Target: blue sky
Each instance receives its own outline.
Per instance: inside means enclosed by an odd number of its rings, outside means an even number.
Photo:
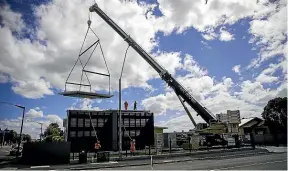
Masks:
[[[124,3],[117,0],[102,1],[98,0],[99,6],[140,44],[146,50],[154,56],[156,60],[184,85],[192,94],[215,114],[229,110],[240,109],[242,117],[260,116],[264,106],[271,99],[277,96],[286,96],[287,92],[286,83],[287,75],[286,61],[287,57],[284,53],[287,38],[286,34],[287,26],[279,20],[280,16],[286,22],[287,10],[285,1],[278,1],[274,5],[265,0],[246,3],[235,0],[233,9],[230,6],[232,2],[211,0],[207,5],[200,0],[196,2],[181,1],[177,4],[171,0],[149,0],[133,1]],[[118,82],[120,69],[127,44],[105,23],[96,14],[92,14],[92,26],[96,31],[104,48],[104,53],[111,71],[111,86],[114,97],[106,100],[86,100],[61,96],[57,94],[62,91],[66,79],[79,50],[85,32],[88,9],[94,2],[89,0],[84,3],[61,0],[45,1],[33,1],[25,2],[14,0],[1,2],[1,34],[7,42],[0,41],[1,62],[0,67],[0,101],[25,105],[27,110],[27,117],[34,120],[42,121],[48,124],[53,121],[61,122],[69,108],[98,110],[118,108]],[[134,100],[138,102],[138,108],[150,110],[156,114],[155,121],[158,125],[168,126],[170,131],[191,129],[192,125],[177,98],[147,63],[133,50],[129,49],[123,77],[123,84],[122,101],[127,100],[131,107]],[[19,117],[21,113],[18,109],[10,106],[0,105],[0,127],[7,127],[18,130]],[[103,91],[108,85],[104,79],[94,78],[92,82],[97,91]],[[26,132],[35,134],[37,125],[27,122]],[[197,122],[202,122],[201,118],[196,116],[195,112],[190,108]],[[104,68],[97,59],[95,64],[100,70]],[[151,38],[157,43],[150,43]],[[114,7],[119,7],[116,13]],[[221,9],[216,6],[221,5]]]

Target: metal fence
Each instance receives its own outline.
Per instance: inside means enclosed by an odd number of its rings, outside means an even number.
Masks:
[[[155,143],[153,146],[147,146],[143,149],[139,150],[137,150],[133,153],[131,153],[129,148],[125,148],[122,152],[122,156],[123,158],[127,157],[128,158],[134,156],[138,156],[159,155],[167,154],[180,153],[191,153],[199,151],[204,151],[217,149],[236,148],[251,146],[251,138],[247,136],[240,136],[237,138],[233,138],[234,140],[234,144],[227,144],[229,143],[224,144],[219,142],[211,146],[212,145],[207,145],[207,143],[205,143],[206,137],[204,136],[200,136],[197,135],[193,136],[173,139],[172,137],[167,138],[167,137],[162,139],[162,143],[158,144]],[[119,156],[119,152],[115,152],[111,151],[110,156],[111,160],[113,158],[117,159]],[[77,160],[79,154],[77,153],[72,154],[71,152],[71,159]],[[94,157],[94,153],[88,153],[87,155],[91,160],[91,162]],[[136,144],[136,150],[137,148],[137,142]],[[228,137],[231,138],[233,137]]]

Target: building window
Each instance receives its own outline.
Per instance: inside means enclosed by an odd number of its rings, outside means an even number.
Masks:
[[[79,134],[76,136],[80,137],[83,137],[83,131],[78,131],[77,133]]]
[[[145,119],[141,119],[141,127],[145,127],[146,124],[146,120]]]
[[[70,123],[70,127],[76,127],[76,123],[77,119],[75,118],[71,118]]]
[[[96,127],[97,123],[97,120],[95,119],[91,119],[92,123],[92,126]]]
[[[140,119],[136,119],[136,127],[140,127],[140,124],[141,120]]]
[[[139,136],[140,134],[140,130],[136,130],[136,136]]]
[[[135,130],[130,130],[130,136],[133,137],[135,136]]]
[[[103,127],[104,125],[104,119],[102,118],[98,118],[98,127]]]
[[[90,131],[85,131],[84,134],[85,137],[89,137],[90,135]]]
[[[85,119],[85,127],[90,127],[90,119]]]
[[[70,133],[70,137],[76,137],[76,132],[75,131],[71,131]]]
[[[91,132],[91,136],[95,137],[96,136],[95,132],[97,133],[96,129],[95,131],[93,129]]]
[[[83,127],[83,119],[82,118],[78,118],[78,127]]]

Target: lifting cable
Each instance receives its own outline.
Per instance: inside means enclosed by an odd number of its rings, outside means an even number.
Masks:
[[[101,52],[108,74],[103,74],[95,72],[90,72],[96,74],[107,76],[109,77],[109,93],[109,95],[111,91],[110,90],[111,89],[110,84],[110,74],[109,70],[104,54],[100,41],[100,39],[94,31],[92,30],[91,25],[92,21],[91,20],[92,16],[89,15],[91,14],[89,11],[88,16],[88,22],[87,20],[88,27],[83,41],[79,52],[78,57],[71,70],[66,80],[65,85],[65,92],[66,90],[66,84],[71,75],[71,74],[75,67],[79,59],[80,65],[81,63],[82,69],[81,80],[79,86],[79,91],[81,90],[83,78],[83,72],[84,72],[89,84],[88,86],[90,87],[90,93],[91,91],[91,83],[88,77],[86,72],[88,72],[90,71],[85,70],[85,68],[87,65],[98,45],[99,45]],[[96,41],[85,50],[82,52],[83,47],[87,37],[89,30],[97,37],[97,41]],[[84,65],[83,64],[80,58],[81,56],[91,48],[94,46],[95,45],[88,59]]]
[[[95,134],[96,140],[98,140],[97,132],[96,131],[92,121],[91,114],[92,113],[88,112],[89,114],[90,122],[92,127]]]
[[[122,77],[122,75],[125,63],[127,55],[128,50],[130,46],[129,44],[127,48],[128,49],[126,49],[123,62],[121,71],[120,76],[120,80]],[[123,125],[123,120],[122,122],[122,126],[124,129],[124,131],[129,138],[131,142],[133,140],[128,133],[124,124]],[[136,136],[136,131],[135,134]]]

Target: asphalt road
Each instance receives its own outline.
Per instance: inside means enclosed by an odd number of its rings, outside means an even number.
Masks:
[[[0,159],[7,156],[8,154],[9,156],[10,146],[5,146],[1,147],[0,145]]]
[[[183,162],[176,163],[156,164],[152,165],[154,170],[191,170],[214,170],[218,169],[225,170],[287,170],[287,153],[267,153],[269,154],[264,154],[249,156],[243,156],[239,157],[235,156],[234,157],[226,158],[227,157],[222,158],[206,160],[198,160]],[[151,166],[145,165],[147,166],[136,166],[128,167],[116,168],[113,170],[151,170]]]

